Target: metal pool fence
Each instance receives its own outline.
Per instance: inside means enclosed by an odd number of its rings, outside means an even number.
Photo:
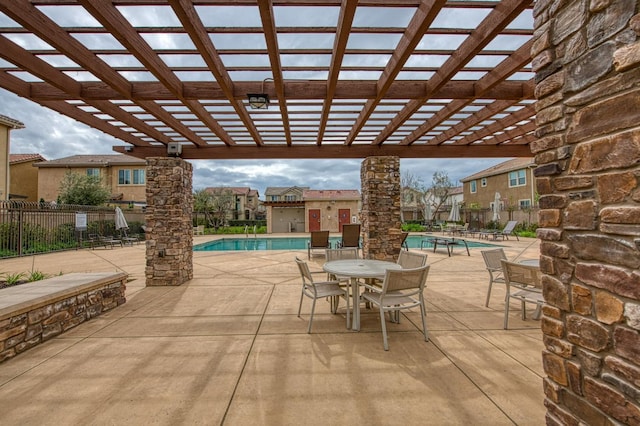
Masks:
[[[114,207],[103,207],[72,205],[58,205],[50,203],[43,203],[16,201],[0,201],[0,258],[23,256],[32,254],[82,248],[89,234],[115,235],[114,214]],[[86,218],[86,231],[76,231],[77,213],[86,213],[80,217]]]

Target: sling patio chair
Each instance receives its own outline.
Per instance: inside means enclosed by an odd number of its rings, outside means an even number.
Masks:
[[[324,281],[318,282],[313,279],[313,275],[308,266],[307,262],[296,257],[295,260],[301,274],[302,286],[298,314],[296,315],[300,318],[302,306],[302,302],[305,296],[312,299],[312,305],[307,333],[311,333],[313,318],[316,304],[316,300],[324,298],[336,299],[335,305],[333,302],[331,312],[336,314],[340,296],[346,300],[346,327],[350,329],[350,309],[348,289],[340,286],[338,281]],[[315,273],[325,273],[319,271]]]
[[[428,341],[428,332],[426,326],[426,312],[423,295],[430,266],[428,265],[418,268],[394,270],[387,270],[381,288],[364,284],[367,289],[363,294],[364,300],[379,307],[384,349],[389,350],[386,327],[385,316],[385,312],[390,312],[392,317],[401,310],[406,309],[410,309],[419,306],[422,320],[422,329],[425,341]]]
[[[310,259],[313,251],[318,250],[324,254],[326,249],[331,248],[329,237],[329,231],[311,231],[310,235],[310,239],[308,242],[308,259]]]
[[[510,299],[515,299],[521,302],[522,320],[526,320],[526,303],[531,303],[536,304],[536,313],[538,313],[544,301],[542,292],[541,275],[539,267],[537,266],[513,262],[506,260],[501,260],[502,268],[505,280],[506,290],[504,320],[504,329],[508,329],[508,324],[510,304]]]
[[[488,289],[485,304],[486,307],[488,307],[490,299],[493,283],[499,282],[500,283],[504,283],[505,279],[503,275],[502,265],[501,260],[507,260],[507,258],[503,248],[496,249],[486,250],[481,251],[486,268],[490,275]]]
[[[337,242],[337,248],[352,248],[354,247],[358,249],[360,248],[360,234],[361,224],[344,224],[342,228],[342,235],[341,239]]]

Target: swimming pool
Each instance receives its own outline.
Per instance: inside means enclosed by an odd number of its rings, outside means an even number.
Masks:
[[[260,237],[256,238],[250,237],[226,237],[221,239],[205,243],[199,244],[193,247],[193,251],[248,251],[271,250],[306,250],[309,237],[288,237],[278,238]],[[406,241],[409,248],[420,248],[420,244],[423,239],[423,236],[413,235],[408,237]],[[499,245],[467,240],[468,248],[489,247],[499,247]],[[331,237],[330,242],[332,247],[336,247],[337,242],[340,241],[340,237]]]

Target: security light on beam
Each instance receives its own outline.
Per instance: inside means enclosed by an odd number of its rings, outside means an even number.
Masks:
[[[269,96],[265,93],[261,93],[257,94],[247,94],[249,103],[252,109],[268,109],[269,101]]]

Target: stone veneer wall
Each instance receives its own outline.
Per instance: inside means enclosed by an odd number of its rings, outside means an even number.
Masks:
[[[148,158],[147,163],[147,181],[146,190],[147,206],[145,215],[146,227],[146,286],[163,286],[180,285],[193,277],[192,251],[193,241],[192,212],[193,208],[192,181],[192,165],[179,158]]]
[[[42,290],[33,291],[33,306],[23,303],[7,316],[0,316],[0,363],[67,331],[99,315],[125,303],[126,275],[122,273],[122,277],[114,277],[115,281],[99,283],[93,287],[62,297],[44,295]],[[61,278],[56,277],[52,279],[39,281],[35,285],[41,285],[48,281]],[[34,283],[27,283],[20,286],[29,286]]]
[[[544,382],[547,425],[640,424],[640,259],[640,26],[639,3],[635,0],[538,0],[534,7],[535,31],[532,55],[537,87],[537,140],[531,145],[538,165],[536,172],[540,206],[538,235],[541,240],[541,264],[545,304],[541,323],[545,347],[542,358],[547,377]]]
[[[362,209],[360,215],[363,237],[363,254],[365,258],[383,260],[395,261],[400,251],[401,232],[400,197],[400,162],[398,157],[386,156],[366,158],[361,164]]]

